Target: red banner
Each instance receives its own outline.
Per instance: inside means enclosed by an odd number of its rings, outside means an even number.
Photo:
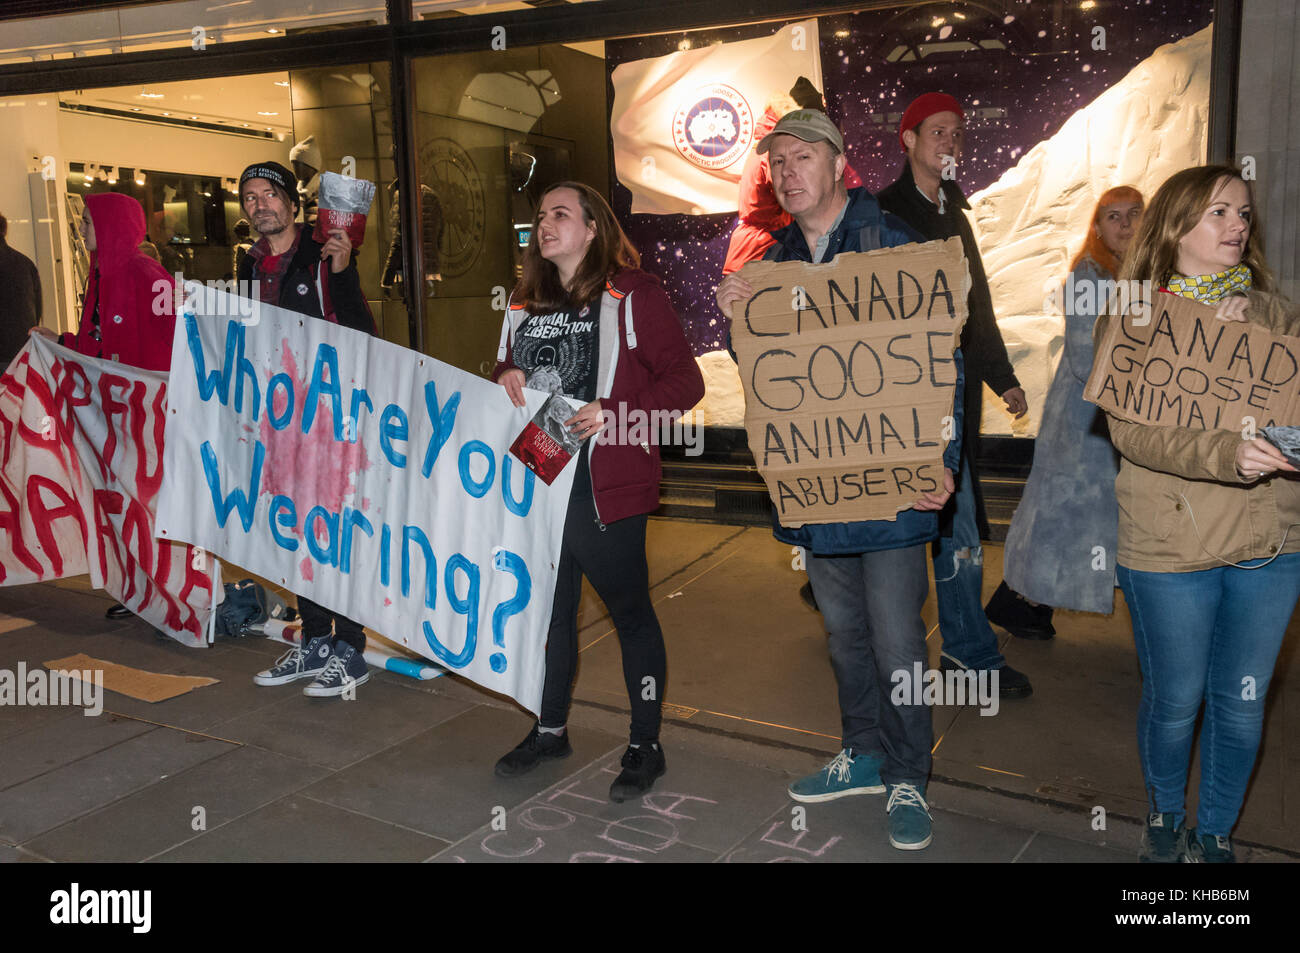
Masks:
[[[92,581],[149,623],[191,647],[205,644],[213,599],[214,561],[203,549],[154,538],[157,495],[162,482],[163,440],[167,410],[167,375],[87,357],[34,335],[0,379],[0,585],[18,585],[89,573]]]

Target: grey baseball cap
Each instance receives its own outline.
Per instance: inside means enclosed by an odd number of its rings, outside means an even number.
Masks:
[[[842,135],[825,113],[811,109],[799,109],[785,114],[759,143],[756,151],[760,154],[766,153],[770,148],[774,137],[783,134],[790,135],[806,142],[814,142],[825,140],[839,153],[844,153],[844,144]]]

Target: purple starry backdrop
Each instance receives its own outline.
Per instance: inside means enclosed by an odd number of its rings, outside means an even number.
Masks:
[[[967,111],[967,140],[957,174],[967,195],[993,183],[1035,144],[1054,135],[1074,112],[1088,104],[1159,47],[1195,33],[1211,23],[1213,0],[1098,0],[1093,8],[1081,11],[1080,4],[1032,4],[1027,0],[1006,0],[978,5],[946,2],[899,10],[818,17],[821,58],[828,112],[845,133],[847,157],[874,194],[897,178],[904,162],[896,131],[901,113],[916,96],[941,90],[955,95]],[[631,192],[615,183],[612,208],[643,258],[643,267],[662,278],[697,356],[725,346],[725,325],[712,299],[736,215],[631,215]],[[694,46],[770,35],[784,24],[767,24],[719,30],[642,37],[606,43],[607,78],[620,63],[675,52],[684,39]],[[1098,27],[1104,28],[1104,50],[1095,49]],[[614,88],[609,80],[607,96],[612,108]]]

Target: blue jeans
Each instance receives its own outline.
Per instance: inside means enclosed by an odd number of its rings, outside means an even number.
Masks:
[[[1196,826],[1199,834],[1228,836],[1238,817],[1261,739],[1267,689],[1284,634],[1300,593],[1300,554],[1287,554],[1256,570],[1225,566],[1196,572],[1146,572],[1117,567],[1117,576],[1129,608],[1143,681],[1138,718],[1138,746],[1151,811],[1182,816],[1196,716],[1205,701],[1201,743],[1201,776]],[[1243,565],[1262,565],[1261,559]]]
[[[810,554],[806,567],[828,636],[830,657],[837,684],[842,724],[842,747],[885,757],[879,773],[886,784],[911,783],[923,788],[930,772],[932,738],[931,713],[924,704],[896,705],[891,701],[895,673],[903,672],[911,679],[915,662],[926,668],[925,626],[920,613],[928,591],[924,543],[909,547],[857,555],[820,557]]]
[[[943,643],[942,654],[965,667],[975,669],[1001,668],[1007,663],[998,648],[996,637],[984,612],[982,593],[982,563],[983,553],[978,531],[973,486],[974,474],[963,454],[961,471],[957,476],[958,487],[953,499],[952,536],[938,539],[932,559],[940,630]]]

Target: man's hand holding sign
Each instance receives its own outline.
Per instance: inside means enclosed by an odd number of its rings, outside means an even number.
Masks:
[[[732,336],[746,398],[746,430],[782,525],[795,527],[807,524],[895,518],[902,509],[940,510],[954,489],[951,471],[943,467],[942,454],[953,433],[953,402],[957,374],[954,353],[965,318],[969,277],[958,239],[870,252],[842,254],[829,264],[752,262],[719,284],[717,303],[732,320]]]

